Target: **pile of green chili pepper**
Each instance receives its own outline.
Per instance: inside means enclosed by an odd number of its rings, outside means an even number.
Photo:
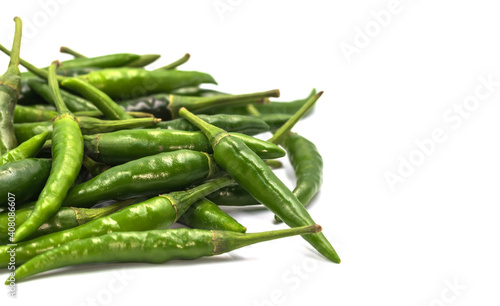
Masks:
[[[297,122],[310,113],[322,93],[314,90],[305,98],[289,102],[271,102],[268,98],[279,97],[279,89],[234,95],[199,87],[204,84],[217,84],[211,74],[177,69],[191,58],[188,54],[155,70],[143,68],[161,57],[156,54],[121,53],[89,57],[66,46],[59,50],[75,58],[62,62],[56,61],[44,68],[38,68],[21,58],[22,20],[16,16],[14,41],[11,51],[0,44],[0,50],[11,57],[7,72],[0,77],[0,268],[9,267],[8,284],[48,270],[84,263],[117,262],[141,262],[162,263],[174,259],[192,259],[220,254],[251,244],[296,235],[300,235],[328,260],[340,264],[340,258],[306,208],[322,185],[323,160],[314,143],[291,131]],[[291,229],[246,234],[247,228],[225,212],[223,206],[261,205],[275,214],[276,220],[285,222]],[[277,158],[288,157],[296,175],[296,187],[291,191],[271,170],[282,165]],[[266,141],[252,136],[270,132],[273,136]],[[177,221],[187,228],[168,229]],[[15,265],[12,269],[11,248],[15,248]],[[24,66],[29,72],[20,72],[19,65]]]

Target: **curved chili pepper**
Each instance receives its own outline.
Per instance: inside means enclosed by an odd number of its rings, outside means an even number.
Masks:
[[[59,70],[78,68],[92,67],[103,68],[108,68],[121,67],[139,59],[140,55],[128,53],[118,53],[116,54],[112,54],[94,57],[86,58],[79,58],[63,61],[62,60],[61,64],[58,69]]]
[[[28,158],[4,164],[0,168],[0,207],[6,207],[8,204],[8,194],[11,193],[16,195],[16,205],[19,205],[28,201],[39,195],[45,184],[49,175],[52,163],[50,159],[42,159]]]
[[[239,223],[233,218],[223,211],[214,203],[208,199],[204,198],[190,206],[186,212],[179,218],[179,222],[193,228],[212,230],[221,230],[239,232],[243,233],[246,232],[246,228]]]
[[[88,111],[95,111],[99,109],[89,101],[83,98],[70,93],[60,88],[61,96],[63,97],[64,101],[68,108],[71,112]],[[55,105],[53,98],[52,92],[50,88],[47,83],[37,78],[38,79],[31,79],[28,81],[28,85],[47,102],[52,105]]]
[[[224,186],[234,183],[233,180],[227,177],[220,177],[193,188],[186,191],[179,191],[161,195],[127,207],[119,211],[104,217],[89,222],[76,228],[54,233],[27,241],[19,243],[16,247],[16,263],[23,263],[37,255],[71,241],[108,234],[113,232],[144,231],[158,229],[166,229],[176,222],[181,215],[187,210],[190,205],[202,198],[206,195]],[[11,257],[7,254],[8,246],[0,246],[0,267],[6,267]]]
[[[294,194],[305,207],[319,190],[322,184],[323,178],[323,160],[314,143],[295,133],[290,133],[283,143],[283,145],[288,153],[288,157],[293,167],[296,177],[296,186],[293,191]],[[276,216],[277,221],[281,220]]]
[[[102,120],[91,117],[83,117],[77,116],[76,119],[81,131],[81,133],[85,135],[90,134],[109,132],[126,129],[153,127],[162,120],[160,119],[152,117],[146,118],[135,118],[123,120]],[[46,131],[53,132],[53,123],[50,121],[44,121],[42,122],[20,123],[14,123],[15,134],[19,142],[26,141],[32,137]]]
[[[68,266],[85,263],[118,262],[146,262],[159,264],[175,259],[196,259],[202,257],[223,254],[253,244],[276,239],[298,235],[308,237],[321,231],[321,225],[312,225],[287,229],[248,234],[226,231],[213,231],[194,229],[173,229],[142,232],[114,233],[90,239],[85,239],[69,243],[38,256],[16,269],[16,282],[36,274],[46,271]]]
[[[86,223],[92,220],[108,215],[121,209],[133,203],[134,199],[125,201],[117,202],[104,207],[90,209],[71,207],[61,207],[54,216],[53,216],[40,226],[36,232],[29,236],[29,240],[52,233],[70,229]],[[8,243],[9,237],[9,216],[7,212],[0,214],[0,243]],[[33,210],[30,206],[15,210],[15,224],[21,224],[26,220]]]
[[[36,203],[33,211],[25,222],[19,226],[14,236],[14,242],[22,240],[34,233],[46,220],[56,213],[65,198],[68,191],[74,182],[80,170],[83,156],[83,139],[81,131],[76,118],[66,107],[60,93],[55,73],[58,62],[54,61],[49,68],[49,84],[53,90],[54,98],[59,115],[54,121],[53,125],[52,140],[52,153],[53,159],[51,171],[47,182]]]
[[[120,66],[127,67],[143,67],[152,63],[161,57],[160,56],[159,54],[146,54],[144,55],[140,55],[139,58]],[[78,59],[87,58],[89,58],[88,57],[68,47],[62,46],[60,48],[60,52],[63,53],[69,54],[73,56]],[[112,55],[108,55],[108,57],[112,57]]]
[[[187,150],[179,150],[140,158],[118,166],[113,167],[90,180],[74,187],[69,191],[63,205],[71,205],[79,207],[88,207],[100,201],[113,199],[118,200],[139,196],[153,195],[186,187],[211,177],[219,171],[212,157],[205,153]]]
[[[14,109],[19,96],[20,86],[20,81],[19,58],[22,33],[22,22],[19,17],[15,17],[15,34],[12,49],[11,57],[7,71],[0,78],[0,155],[4,154],[8,151],[16,147],[18,143],[15,137],[13,124],[14,118]]]
[[[254,135],[266,132],[270,130],[270,126],[260,118],[252,116],[238,115],[228,115],[224,114],[216,115],[206,115],[200,114],[199,117],[203,120],[211,124],[221,128],[229,132],[236,132],[250,135]],[[200,131],[197,127],[184,118],[172,119],[174,120],[163,121],[158,124],[156,128],[189,131]]]
[[[182,87],[197,86],[201,84],[217,84],[213,77],[206,73],[195,71],[165,70],[158,70],[150,71],[139,68],[110,68],[92,72],[86,75],[79,76],[77,77],[94,86],[105,93],[112,98],[117,98],[121,100],[133,97],[142,96],[155,93],[169,92]]]
[[[182,149],[186,149],[203,152],[212,153],[212,148],[206,137],[201,131],[196,132],[172,130],[150,129],[139,129],[135,130],[124,130],[115,132],[84,136],[85,153],[98,161],[113,165],[124,163],[140,158],[153,155],[164,152],[176,151]],[[232,133],[231,135],[243,141],[252,150],[262,158],[271,159],[285,156],[285,151],[278,146],[273,144],[244,134]]]
[[[305,208],[295,196],[288,188],[258,156],[245,145],[242,141],[231,136],[226,131],[206,123],[184,108],[180,110],[179,114],[199,127],[208,137],[213,147],[214,157],[218,165],[222,168],[255,198],[283,220],[289,227],[294,227],[314,224],[313,220]],[[339,264],[340,259],[334,249],[323,234],[316,234],[302,237],[307,241],[328,259]]]
[[[36,135],[22,143],[17,147],[9,151],[0,157],[0,166],[7,163],[27,158],[35,157],[42,148],[46,140],[50,133],[48,130],[43,133]]]
[[[178,111],[181,107],[185,107],[191,111],[196,113],[200,112],[204,112],[210,108],[222,105],[237,105],[261,102],[269,97],[279,97],[280,93],[279,90],[270,90],[268,91],[236,95],[222,95],[206,97],[194,97],[165,94],[158,94],[120,102],[119,105],[127,111],[132,111],[147,112],[152,114],[159,118],[166,120],[174,118],[178,118]]]

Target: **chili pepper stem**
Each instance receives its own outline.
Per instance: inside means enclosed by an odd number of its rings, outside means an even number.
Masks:
[[[220,95],[202,98],[197,98],[190,101],[189,97],[176,96],[172,96],[171,100],[171,104],[168,106],[172,109],[175,109],[177,104],[181,106],[187,107],[190,111],[195,112],[199,112],[212,107],[217,106],[225,106],[230,105],[260,102],[270,97],[279,97],[281,92],[277,89],[274,90],[246,94],[232,95]],[[176,98],[179,102],[176,103]]]
[[[234,232],[220,231],[213,231],[214,235],[213,242],[214,240],[214,248],[213,255],[225,253],[245,246],[257,243],[276,239],[298,235],[303,235],[317,233],[321,232],[322,228],[320,225],[315,224],[315,225],[296,227],[287,229],[270,231],[257,233],[246,233],[246,234]]]
[[[9,63],[7,72],[15,73],[15,74],[19,75],[20,73],[19,69],[20,53],[20,49],[22,34],[22,22],[20,18],[15,16],[14,20],[15,24],[15,34],[10,57],[10,61]]]
[[[68,47],[62,46],[60,48],[60,52],[63,53],[65,53],[74,56],[76,58],[86,58],[88,57]]]
[[[316,102],[321,96],[323,94],[323,90],[312,97],[284,124],[278,129],[268,141],[272,143],[278,144],[282,143],[296,123],[312,108]]]
[[[39,77],[46,80],[48,79],[48,71],[38,68],[32,64],[21,58],[19,58],[19,63],[23,66],[29,71]],[[11,51],[10,51],[2,45],[0,43],[0,51],[1,51],[10,56],[11,55]],[[59,83],[67,77],[59,76],[58,74],[57,79]]]
[[[171,63],[157,69],[155,70],[170,70],[174,69],[183,64],[187,62],[190,58],[190,54],[188,53],[187,52],[184,56],[177,60]]]

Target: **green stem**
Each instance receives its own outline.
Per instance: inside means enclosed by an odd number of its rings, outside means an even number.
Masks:
[[[174,111],[176,108],[185,107],[193,112],[199,112],[217,106],[228,106],[252,103],[260,103],[271,97],[279,97],[280,91],[276,89],[274,90],[246,94],[232,95],[220,95],[202,98],[196,97],[197,98],[189,97],[173,96],[170,106]]]
[[[234,232],[214,231],[214,255],[224,253],[246,246],[253,244],[276,239],[298,235],[311,234],[321,232],[322,229],[320,225],[312,225],[292,228],[288,229],[278,230],[256,233],[246,233],[246,234]]]
[[[53,61],[49,67],[48,80],[49,87],[51,88],[54,102],[57,110],[59,114],[68,114],[72,113],[70,111],[65,104],[60,91],[59,88],[59,84],[57,80],[56,73],[57,68],[60,64],[60,62],[58,61]]]
[[[190,58],[190,54],[188,53],[187,52],[184,56],[177,60],[169,64],[164,66],[157,69],[155,70],[170,70],[174,69],[183,64],[187,62]]]
[[[286,122],[280,127],[268,141],[275,144],[279,144],[282,143],[296,123],[311,109],[319,98],[323,93],[323,90],[312,97]]]
[[[60,48],[60,52],[63,53],[65,53],[74,56],[76,58],[86,58],[88,57],[68,47],[62,46]]]
[[[19,17],[15,17],[14,19],[15,25],[15,34],[12,49],[11,55],[10,56],[9,69],[16,68],[14,69],[20,70],[18,69],[20,58],[20,50],[22,35],[22,21]]]
[[[21,58],[19,58],[19,63],[23,66],[29,71],[39,77],[43,79],[48,80],[48,71],[38,68],[30,63]],[[1,51],[10,56],[11,52],[6,48],[2,45],[0,43],[0,51]],[[62,76],[57,75],[57,78],[58,82],[62,82],[62,81],[67,78]]]
[[[253,116],[261,116],[261,114],[257,108],[252,104],[248,104],[246,107],[249,114]]]

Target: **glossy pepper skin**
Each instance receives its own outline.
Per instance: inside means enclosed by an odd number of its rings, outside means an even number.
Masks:
[[[186,187],[211,177],[219,171],[212,157],[206,153],[187,150],[178,150],[178,151],[163,153],[134,160],[118,166],[113,167],[90,180],[74,187],[69,191],[64,204],[80,207],[89,207],[100,201],[113,199],[118,200],[139,196],[145,196],[158,194]]]
[[[214,158],[218,165],[222,168],[255,198],[270,210],[281,218],[285,223],[291,227],[295,227],[314,224],[315,223],[307,211],[302,204],[288,188],[258,156],[252,151],[240,140],[230,136],[227,132],[219,128],[207,124],[185,109],[180,109],[180,115],[197,125],[207,136],[213,146]],[[331,261],[339,263],[340,259],[334,249],[323,234],[315,234],[302,237],[322,254]]]
[[[50,132],[46,131],[42,133],[33,137],[22,143],[16,148],[9,151],[0,157],[0,166],[7,163],[27,158],[35,157],[42,148]]]
[[[68,191],[77,177],[81,167],[83,155],[83,139],[81,131],[76,118],[66,107],[58,89],[59,89],[55,74],[58,63],[57,61],[52,63],[49,69],[49,84],[53,90],[54,98],[59,115],[54,121],[52,135],[52,155],[53,159],[51,171],[44,188],[41,193],[36,203],[33,211],[25,222],[18,227],[14,236],[14,242],[22,240],[34,233],[40,226],[56,213],[65,198]]]
[[[93,117],[77,116],[76,118],[78,126],[79,126],[82,134],[92,134],[104,132],[109,132],[126,129],[153,127],[161,120],[153,117],[145,118],[136,118],[121,120],[101,120]],[[42,122],[20,123],[14,123],[14,128],[15,134],[19,141],[23,142],[38,134],[48,131],[53,132],[53,121],[44,121]]]
[[[193,228],[211,230],[221,230],[239,232],[243,233],[246,232],[246,227],[237,222],[236,220],[223,211],[213,202],[205,198],[203,198],[189,207],[187,211],[179,218],[179,222]]]
[[[204,83],[209,84],[217,84],[212,76],[203,72],[193,71],[167,70],[160,70],[150,71],[139,68],[110,68],[92,72],[86,75],[77,77],[87,82],[104,92],[112,98],[123,100],[129,98],[147,95],[150,94],[164,92],[169,92],[182,87],[197,86]]]
[[[39,227],[37,231],[28,238],[32,239],[52,233],[73,228],[86,223],[92,220],[111,214],[132,203],[133,199],[125,201],[114,203],[104,207],[90,209],[71,207],[63,207],[58,210],[56,214]],[[9,237],[9,220],[8,212],[0,214],[0,244],[7,244]],[[25,208],[15,210],[15,224],[21,224],[26,220],[33,210],[33,207],[23,207]]]
[[[20,17],[14,18],[15,24],[15,35],[11,55],[11,57],[7,71],[0,77],[0,155],[4,154],[8,151],[16,147],[18,143],[15,137],[13,124],[14,118],[14,109],[19,97],[20,87],[20,80],[19,59],[22,30],[22,22]]]
[[[114,262],[136,262],[163,263],[175,259],[191,260],[206,256],[219,255],[248,245],[276,239],[298,235],[304,236],[321,231],[321,227],[317,225],[280,230],[247,234],[224,231],[212,231],[196,229],[174,229],[140,232],[116,233],[105,235],[99,237],[71,242],[34,258],[20,267],[16,271],[16,281],[21,280],[38,273],[72,265],[87,263]]]
[[[203,152],[212,153],[212,147],[206,137],[201,131],[195,132],[173,130],[151,129],[139,129],[135,130],[125,130],[108,133],[104,133],[93,135],[84,135],[85,153],[98,161],[113,165],[124,163],[140,158],[164,152],[168,152],[185,149]],[[262,158],[271,159],[285,156],[285,151],[276,145],[247,135],[236,133],[230,134],[245,142],[249,148]]]
[[[7,207],[8,201],[7,202],[8,193],[16,194],[16,205],[20,205],[38,196],[45,184],[49,175],[52,163],[50,159],[42,159],[29,158],[3,164],[0,168],[0,207]]]
[[[233,132],[242,133],[248,135],[254,135],[266,132],[270,130],[270,126],[265,121],[258,117],[241,115],[228,115],[224,114],[214,115],[206,115],[200,114],[199,117],[206,122],[221,128],[229,132]],[[157,125],[157,128],[190,131],[200,131],[197,127],[184,118],[172,119],[174,120],[163,121]]]
[[[178,118],[178,112],[181,107],[185,107],[191,111],[197,113],[204,112],[214,107],[228,105],[245,105],[251,103],[261,103],[269,97],[279,97],[280,93],[279,90],[270,90],[268,91],[234,95],[221,95],[205,97],[195,97],[167,94],[163,93],[159,94],[146,96],[119,102],[120,106],[127,111],[132,111],[147,112],[152,114],[156,117],[168,120]]]
[[[189,206],[206,195],[224,186],[234,183],[234,181],[226,177],[220,177],[193,188],[186,191],[179,191],[158,196],[136,204],[131,205],[107,216],[94,220],[76,228],[54,233],[27,241],[18,244],[16,248],[16,263],[22,263],[37,255],[71,241],[92,237],[95,237],[115,232],[143,231],[169,228],[184,213]],[[0,267],[6,267],[10,259],[10,255],[6,252],[9,246],[0,246]]]

